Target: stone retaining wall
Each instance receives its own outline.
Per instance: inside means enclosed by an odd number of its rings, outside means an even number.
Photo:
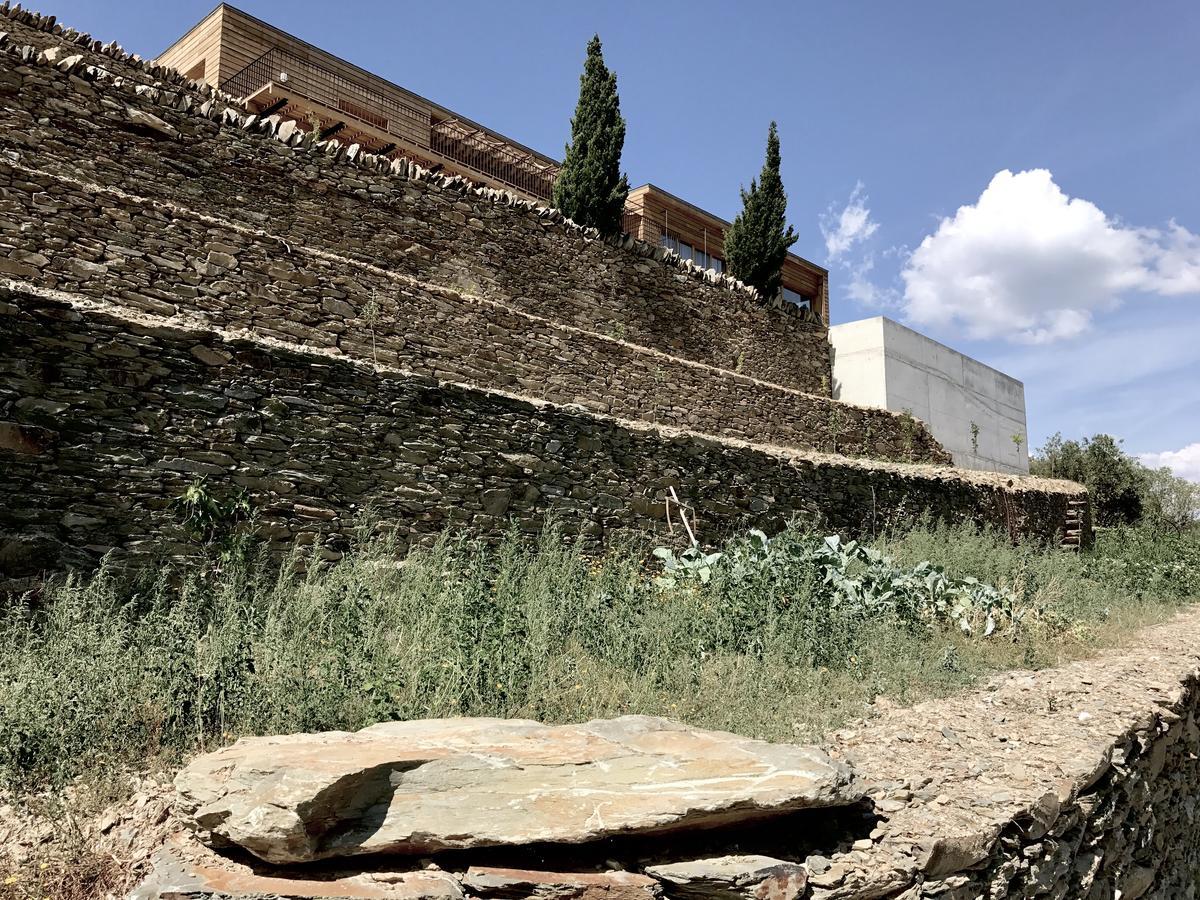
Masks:
[[[181,208],[0,159],[0,249],[0,273],[161,315],[200,314],[221,327],[248,328],[267,337],[314,346],[428,375],[563,403],[577,402],[599,412],[753,441],[877,458],[947,461],[941,449],[918,422],[881,410],[856,407],[771,384],[529,314],[503,302],[439,287],[334,253],[298,246],[287,252],[284,240]]]
[[[869,835],[809,864],[812,900],[1030,898],[1079,898],[1116,900],[1195,898],[1200,889],[1200,615],[1195,611],[1137,634],[1127,645],[1061,668],[999,675],[980,691],[884,713],[878,720],[833,735],[833,751],[854,764],[859,775],[869,781],[877,820]]]
[[[220,324],[303,341],[446,378],[584,405],[603,412],[761,442],[880,458],[948,463],[949,457],[919,422],[886,411],[861,409],[829,401],[829,357],[824,325],[768,306],[730,280],[664,258],[664,251],[625,238],[616,245],[511,196],[328,145],[309,146],[283,122],[252,120],[188,87],[154,88],[59,55],[54,60],[9,49],[0,56],[0,90],[10,102],[0,114],[0,146],[11,147],[0,224],[0,272],[50,286],[61,286],[160,314],[201,311]],[[101,58],[115,72],[130,68],[124,61]]]
[[[0,494],[22,500],[0,506],[0,569],[14,575],[64,563],[86,566],[110,546],[138,553],[188,551],[169,505],[193,478],[206,475],[215,491],[248,488],[264,534],[282,549],[292,541],[324,543],[326,557],[337,558],[364,506],[408,539],[458,525],[495,532],[514,519],[523,530],[538,530],[549,512],[563,512],[565,525],[594,541],[619,528],[666,533],[664,497],[671,486],[695,509],[706,541],[753,525],[775,530],[796,514],[849,533],[866,532],[929,510],[937,517],[999,524],[1040,540],[1054,540],[1078,485],[1039,479],[1010,479],[900,463],[873,463],[764,447],[650,426],[417,376],[301,347],[145,315],[134,321],[125,310],[28,286],[16,291],[10,286],[0,294]]]

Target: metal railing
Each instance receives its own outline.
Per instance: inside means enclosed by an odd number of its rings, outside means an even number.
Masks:
[[[298,94],[332,109],[337,110],[386,132],[402,137],[413,131],[428,130],[430,123],[429,114],[281,48],[276,47],[267,51],[224,82],[220,89],[235,96],[247,97],[271,82],[278,83],[283,90]]]
[[[527,195],[550,201],[558,171],[557,165],[533,155],[469,124],[454,118],[435,122],[430,114],[362,83],[279,47],[273,47],[251,62],[221,84],[221,90],[238,97],[248,97],[272,82],[283,92],[300,96],[336,112],[347,119],[365,124],[452,163],[457,162],[467,170],[466,174],[478,173]]]
[[[533,157],[480,130],[453,118],[433,123],[431,131],[430,150],[461,163],[526,193],[547,201],[551,199],[559,167]]]

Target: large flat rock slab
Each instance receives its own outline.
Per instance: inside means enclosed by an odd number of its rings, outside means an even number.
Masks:
[[[728,733],[697,730],[669,720],[639,715],[566,726],[548,726],[534,721],[472,718],[383,723],[353,733],[337,732],[243,739],[228,748],[197,758],[176,777],[177,812],[214,845],[236,845],[268,862],[283,864],[369,853],[423,854],[452,849],[540,844],[575,844],[608,837],[718,826],[806,808],[845,805],[861,799],[848,767],[814,748],[751,740]]]

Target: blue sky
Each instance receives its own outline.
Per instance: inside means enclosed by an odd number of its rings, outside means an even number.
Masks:
[[[768,121],[779,121],[791,220],[800,236],[795,251],[830,268],[834,322],[887,314],[1025,381],[1031,447],[1058,430],[1073,438],[1105,430],[1124,439],[1126,448],[1200,480],[1200,23],[1200,4],[1176,0],[1138,4],[1106,0],[990,4],[951,2],[744,2],[394,3],[241,0],[241,8],[543,152],[560,156],[569,129],[585,42],[599,31],[609,65],[616,70],[628,129],[624,161],[633,185],[652,181],[728,219],[738,211],[738,191],[760,168]],[[209,0],[57,0],[45,3],[65,21],[148,56],[157,53],[212,8]]]

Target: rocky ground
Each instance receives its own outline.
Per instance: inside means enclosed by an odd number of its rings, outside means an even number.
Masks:
[[[1193,897],[1200,872],[1200,731],[1197,725],[1200,610],[1140,632],[1130,645],[1052,670],[1007,673],[974,692],[905,709],[890,709],[831,736],[826,751],[772,746],[638,717],[565,729],[509,722],[409,723],[330,737],[251,741],[192,762],[175,793],[161,780],[137,780],[131,798],[81,822],[8,804],[0,810],[0,863],[10,896],[116,896],[147,874],[137,898],[282,897],[524,898],[739,897],[767,900],[906,897]],[[58,860],[71,851],[87,862],[74,885]]]

